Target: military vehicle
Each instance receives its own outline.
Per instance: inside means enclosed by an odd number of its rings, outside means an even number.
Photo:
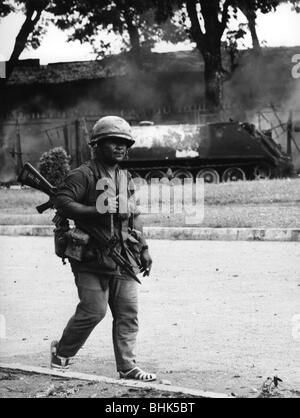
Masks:
[[[212,183],[286,177],[292,174],[293,168],[291,159],[273,139],[270,132],[262,132],[256,129],[254,125],[246,123],[230,122],[211,123],[204,125],[156,125],[145,122],[140,126],[133,127],[136,143],[129,152],[129,159],[122,165],[131,170],[135,176],[144,178],[149,181],[153,178],[203,178],[205,182]]]

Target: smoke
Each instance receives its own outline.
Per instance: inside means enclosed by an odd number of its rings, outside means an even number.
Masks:
[[[295,71],[293,71],[295,64],[294,56],[300,52],[300,47],[288,48],[265,48],[259,56],[251,51],[244,51],[239,60],[239,65],[231,79],[224,84],[224,98],[225,106],[230,109],[231,117],[240,120],[245,120],[258,126],[263,129],[273,129],[273,137],[286,151],[287,143],[287,124],[291,110],[293,114],[293,120],[295,123],[300,122],[300,78],[295,78]],[[293,155],[293,159],[296,169],[300,170],[300,156],[294,143],[292,147]],[[294,139],[300,148],[300,134],[293,132]]]
[[[14,160],[6,147],[2,147],[0,150],[0,183],[6,183],[14,181],[16,178],[16,168]]]
[[[195,118],[195,113],[188,113],[186,118],[181,117],[185,107],[194,108],[204,97],[203,73],[194,70],[201,66],[193,55],[184,55],[184,59],[178,55],[158,54],[150,57],[153,61],[145,60],[145,67],[142,71],[125,58],[120,58],[120,64],[117,72],[115,56],[102,69],[108,77],[95,80],[79,80],[75,82],[55,84],[54,75],[49,84],[39,84],[11,86],[7,100],[9,107],[8,111],[19,111],[26,115],[23,119],[21,129],[21,137],[23,156],[23,161],[37,162],[41,154],[53,146],[63,146],[63,135],[62,126],[68,122],[70,142],[75,138],[74,122],[78,118],[89,116],[87,123],[89,129],[95,119],[106,114],[122,114],[126,118],[133,120],[148,120],[154,117],[169,124],[181,122],[199,123]],[[292,78],[292,57],[299,52],[299,48],[271,48],[263,49],[261,57],[245,50],[239,59],[239,66],[224,86],[224,107],[229,109],[224,114],[224,120],[231,118],[238,120],[258,123],[258,112],[262,111],[268,120],[261,119],[261,128],[266,129],[279,124],[273,111],[265,112],[264,108],[274,104],[283,123],[287,122],[290,110],[294,110],[294,119],[300,121],[300,79]],[[5,133],[0,135],[0,146],[12,148],[15,140],[15,126],[12,122],[11,128],[5,127]],[[11,155],[6,151],[1,150],[1,173],[5,172],[8,163],[9,178],[12,172]],[[275,131],[276,140],[286,149],[286,133],[279,129]],[[60,134],[54,129],[50,134],[50,141],[45,131],[60,126]],[[298,165],[298,153],[293,145],[294,158]],[[164,108],[175,113],[163,115]],[[295,139],[300,146],[300,137],[295,132]],[[31,114],[40,115],[33,120]],[[78,66],[71,71],[81,71]],[[83,66],[81,72],[87,71],[87,67]]]
[[[295,168],[297,172],[300,172],[300,134],[299,130],[300,122],[300,79],[294,79],[294,89],[290,97],[283,106],[285,110],[285,115],[286,121],[290,115],[292,116],[293,128],[294,128],[292,134],[293,138],[292,147],[292,153],[293,163]]]
[[[12,153],[14,147],[13,145],[13,141],[11,141],[11,134],[12,130],[11,126],[7,126],[7,129],[4,129],[3,123],[0,126],[0,183],[6,183],[14,181],[16,178],[16,165]]]
[[[286,48],[267,48],[262,50],[260,56],[251,51],[243,51],[239,59],[239,65],[228,82],[225,83],[224,90],[224,97],[225,103],[244,110],[248,110],[260,108],[268,106],[272,103],[276,105],[281,105],[289,99],[294,90],[293,79],[291,73],[291,61],[293,52]]]

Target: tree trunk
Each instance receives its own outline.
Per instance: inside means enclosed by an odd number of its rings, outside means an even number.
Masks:
[[[225,23],[229,4],[228,0],[224,2],[223,18],[221,22],[219,20],[219,0],[210,0],[200,1],[202,17],[204,22],[205,32],[201,26],[197,6],[198,2],[195,0],[188,0],[186,3],[187,10],[191,23],[191,28],[190,33],[192,38],[196,43],[198,49],[204,60],[205,68],[204,73],[206,106],[212,109],[220,109],[222,105],[222,77],[223,73],[222,66],[221,41],[226,25]]]
[[[129,35],[130,37],[131,47],[131,51],[130,51],[133,58],[137,65],[140,66],[141,64],[141,51],[140,36],[138,30],[135,26],[130,27],[132,28],[128,28]]]
[[[14,48],[10,58],[7,64],[6,73],[6,80],[8,80],[12,74],[13,70],[17,63],[21,54],[25,48],[28,40],[29,35],[33,32],[35,26],[39,20],[42,12],[42,10],[28,10],[26,14],[26,18],[16,38]]]
[[[220,109],[222,105],[222,92],[223,76],[221,58],[221,52],[205,52],[201,55],[203,55],[205,66],[204,74],[205,86],[205,92],[206,106],[213,109]]]
[[[131,11],[126,8],[125,10],[124,8],[124,17],[126,22],[128,34],[129,34],[131,49],[130,48],[130,53],[132,57],[135,64],[139,67],[141,66],[141,51],[140,34],[138,29],[134,21],[134,15]]]
[[[17,36],[12,53],[8,62],[6,66],[6,78],[2,80],[2,86],[4,86],[9,79],[15,67],[18,62],[20,56],[25,48],[28,41],[29,36],[33,31],[36,25],[40,19],[42,12],[47,6],[47,1],[42,1],[34,6],[28,3],[26,11],[26,17],[24,22]]]
[[[42,2],[35,8],[31,7],[26,10],[26,18],[16,38],[14,48],[9,60],[6,65],[6,71],[5,78],[0,78],[0,92],[1,96],[5,97],[6,92],[6,85],[14,69],[18,62],[19,58],[26,46],[29,36],[33,31],[41,16],[42,12],[46,6],[47,2]],[[0,118],[5,113],[5,103],[4,106],[0,106]],[[5,102],[5,98],[4,99],[4,104]]]
[[[242,12],[248,20],[248,24],[252,39],[252,43],[254,51],[259,52],[261,51],[261,48],[256,28],[256,12],[245,7],[240,3],[239,7]]]
[[[253,48],[256,52],[260,52],[261,50],[261,48],[257,33],[256,28],[256,19],[250,19],[252,20],[248,20],[249,24],[249,29],[251,34],[252,40]]]

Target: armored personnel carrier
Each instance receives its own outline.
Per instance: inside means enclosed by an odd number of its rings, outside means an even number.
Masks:
[[[129,158],[123,165],[132,171],[135,176],[144,178],[149,181],[153,178],[203,178],[205,182],[213,183],[285,177],[291,175],[293,170],[291,159],[272,138],[271,133],[258,131],[252,124],[233,122],[222,122],[203,125],[157,125],[143,123],[147,126],[139,126],[133,127],[136,142],[129,153]]]

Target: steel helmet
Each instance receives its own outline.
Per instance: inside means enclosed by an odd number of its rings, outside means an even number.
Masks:
[[[120,138],[126,140],[128,147],[132,147],[135,142],[133,139],[132,131],[130,126],[127,121],[120,117],[114,116],[107,116],[98,120],[94,126],[92,131],[92,135],[90,145],[93,146],[102,140],[108,138],[113,137]]]

